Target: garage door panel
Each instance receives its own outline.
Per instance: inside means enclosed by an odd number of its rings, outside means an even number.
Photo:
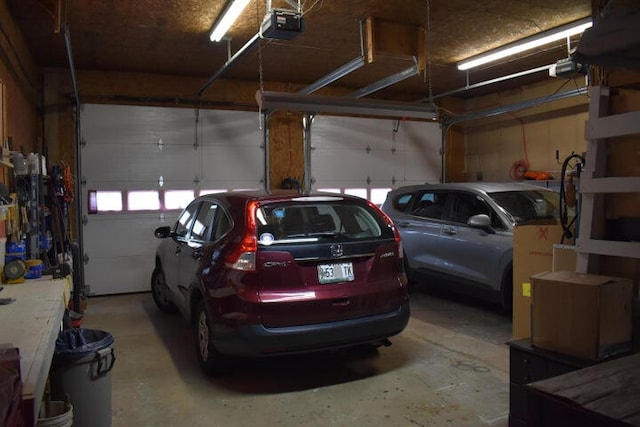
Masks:
[[[197,192],[194,188],[194,184],[193,179],[177,181],[175,180],[165,180],[162,188],[159,185],[157,177],[155,180],[125,181],[114,180],[110,181],[101,181],[87,180],[85,186],[83,184],[82,197],[86,197],[87,190],[110,191],[160,191],[161,189],[166,190],[193,190]]]
[[[396,170],[397,160],[397,156],[390,150],[384,149],[386,150],[372,150],[367,156],[367,176],[381,177],[384,176],[393,176]]]
[[[81,151],[82,175],[85,182],[82,188],[82,207],[88,221],[83,230],[83,247],[90,260],[85,269],[85,279],[93,295],[143,291],[149,290],[149,277],[153,265],[155,249],[160,241],[153,236],[153,230],[160,225],[173,225],[179,213],[174,211],[152,213],[134,212],[87,214],[87,190],[129,191],[134,190],[155,190],[161,192],[172,190],[193,190],[196,197],[201,190],[248,188],[261,188],[260,180],[264,177],[264,150],[260,148],[262,135],[258,130],[258,115],[250,112],[199,110],[196,123],[196,111],[192,109],[107,105],[86,105],[83,111],[82,122],[83,138],[87,143]],[[164,222],[159,219],[162,214],[165,218]],[[163,185],[158,182],[162,175]]]
[[[228,145],[232,140],[234,146],[253,147],[259,148],[262,144],[262,132],[259,128],[259,115],[256,113],[251,113],[235,111],[211,110],[206,110],[201,112],[200,122],[202,139],[200,142],[205,146],[223,146]]]
[[[83,162],[92,166],[88,174],[94,180],[98,181],[103,180],[110,181],[115,179],[124,180],[157,180],[160,175],[167,179],[178,179],[183,177],[186,172],[193,176],[197,174],[193,172],[200,162],[201,152],[194,150],[192,146],[165,146],[160,150],[157,145],[147,144],[114,144],[110,145],[104,144],[89,144],[82,149]]]
[[[147,215],[143,217],[127,216],[122,217],[116,214],[92,215],[88,217],[85,229],[85,241],[84,250],[91,257],[105,257],[112,256],[115,246],[119,255],[126,256],[149,255],[153,257],[157,244],[161,241],[153,236],[153,231],[159,226],[173,224],[160,221],[159,214]]]
[[[322,146],[328,148],[350,146],[359,146],[364,149],[368,146],[372,149],[383,149],[387,148],[391,150],[393,143],[393,121],[389,120],[320,116],[314,122],[312,126],[312,140],[317,141],[322,141]]]
[[[409,180],[417,180],[422,183],[427,182],[438,182],[440,178],[441,162],[440,157],[423,151],[406,151],[403,160],[405,173],[404,176]]]
[[[154,258],[147,256],[128,256],[124,257],[91,257],[88,264],[85,265],[85,284],[89,287],[90,294],[108,295],[113,294],[149,291],[151,274],[154,267]]]
[[[202,180],[199,185],[199,192],[205,192],[224,190],[232,191],[235,190],[259,190],[264,188],[264,183],[259,179],[233,179],[231,180],[227,179],[222,182],[219,180],[214,179],[212,180]]]
[[[91,123],[89,127],[83,126],[83,136],[87,143],[116,143],[120,142],[137,143],[156,143],[161,139],[167,144],[194,145],[196,123],[194,109],[131,106],[86,104],[83,109],[82,114],[83,123]]]
[[[223,152],[217,147],[208,146],[202,148],[202,160],[203,164],[201,177],[205,180],[222,181],[240,175],[245,179],[258,181],[263,178],[264,172],[264,166],[263,151],[259,147],[235,146],[227,147]],[[261,153],[257,157],[256,153]]]
[[[439,178],[441,169],[440,147],[441,135],[440,127],[438,123],[340,117],[318,116],[313,123],[311,132],[312,158],[311,165],[312,175],[315,180],[314,188],[346,188],[356,183],[376,189],[382,182],[385,187],[395,187],[410,183],[419,183]]]
[[[331,148],[328,149],[323,147],[314,149],[312,161],[313,176],[317,181],[332,180],[346,180],[353,179],[353,169],[363,170],[362,164],[364,161],[365,152],[359,149]],[[360,178],[366,179],[366,175],[360,174]],[[315,169],[316,164],[324,165]]]

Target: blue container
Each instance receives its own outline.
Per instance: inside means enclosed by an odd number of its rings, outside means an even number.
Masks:
[[[27,271],[25,274],[25,279],[35,279],[41,277],[44,269],[44,264],[39,260],[28,260],[27,263]]]
[[[41,235],[39,238],[39,249],[42,250],[49,250],[51,247],[51,242],[52,240],[50,236],[46,235]]]
[[[23,240],[19,242],[11,242],[6,245],[5,264],[11,261],[16,260],[26,260],[26,244]]]

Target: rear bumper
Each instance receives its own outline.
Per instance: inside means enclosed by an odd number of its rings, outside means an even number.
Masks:
[[[223,354],[252,357],[287,354],[303,353],[351,346],[360,344],[375,343],[399,333],[406,327],[410,316],[410,307],[408,301],[395,311],[377,315],[334,322],[289,327],[267,328],[262,325],[248,325],[240,327],[232,333],[227,334],[223,337],[217,337],[214,342],[217,349]]]

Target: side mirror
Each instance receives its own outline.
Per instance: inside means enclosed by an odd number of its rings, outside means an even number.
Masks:
[[[490,234],[495,234],[495,230],[491,226],[491,220],[488,215],[484,214],[472,215],[467,222],[468,225],[474,228],[482,229],[483,230]]]
[[[156,238],[162,238],[160,239],[166,238],[172,236],[171,227],[167,226],[163,226],[155,229],[154,234]]]

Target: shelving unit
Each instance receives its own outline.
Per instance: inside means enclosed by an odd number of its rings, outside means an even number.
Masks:
[[[586,164],[584,172],[581,177],[580,188],[582,204],[582,214],[580,220],[579,236],[576,241],[577,261],[576,270],[581,273],[589,273],[596,272],[598,261],[597,257],[603,255],[640,259],[640,242],[630,242],[606,240],[605,224],[606,222],[604,197],[605,193],[627,193],[640,192],[640,177],[607,177],[607,143],[616,144],[611,138],[640,134],[640,111],[636,111],[613,115],[609,115],[610,88],[603,86],[593,86],[590,91],[589,119],[586,124],[585,135],[587,142]]]
[[[49,177],[41,174],[30,173],[30,174],[15,176],[17,186],[21,187],[20,202],[26,211],[26,217],[21,222],[28,222],[28,228],[26,232],[26,254],[28,259],[39,259],[46,260],[46,248],[48,224],[47,225],[48,210],[45,206],[45,200],[46,188],[48,184]]]

